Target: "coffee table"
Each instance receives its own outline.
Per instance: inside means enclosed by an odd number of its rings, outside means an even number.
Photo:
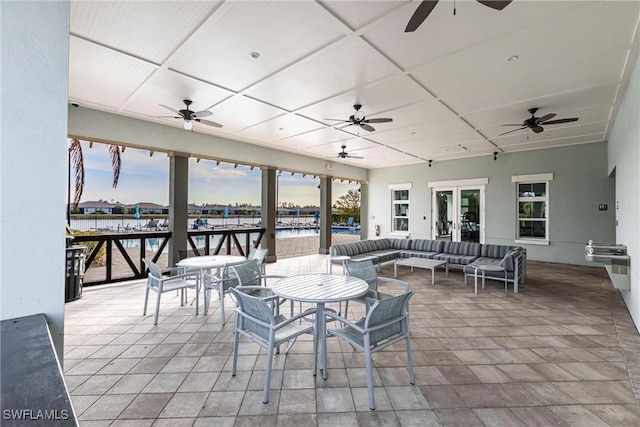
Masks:
[[[399,258],[395,260],[394,265],[394,278],[397,278],[397,266],[408,266],[412,268],[422,268],[431,270],[431,283],[434,284],[435,282],[435,268],[442,266],[445,266],[446,275],[448,278],[448,264],[446,261],[415,257],[411,257],[407,258]]]

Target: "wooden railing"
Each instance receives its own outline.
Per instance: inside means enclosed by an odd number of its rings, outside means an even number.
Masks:
[[[111,233],[74,236],[73,245],[82,245],[87,247],[85,266],[84,286],[89,286],[145,278],[147,273],[142,258],[148,258],[164,267],[159,261],[162,257],[166,264],[168,244],[172,236],[172,232],[162,231],[151,231],[121,234]],[[252,248],[258,246],[265,232],[265,228],[235,228],[233,229],[213,229],[189,230],[188,235],[188,245],[195,255],[216,255],[222,252],[228,254],[237,254],[246,256]],[[132,251],[125,248],[124,241],[129,243],[129,248],[138,248]],[[152,247],[152,255],[148,252],[147,247]],[[99,261],[105,265],[97,265]],[[132,252],[136,252],[135,257]]]

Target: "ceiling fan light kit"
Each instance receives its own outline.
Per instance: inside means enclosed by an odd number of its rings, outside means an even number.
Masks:
[[[354,125],[358,126],[370,132],[375,131],[375,128],[368,123],[386,123],[394,121],[390,118],[379,118],[367,119],[363,111],[361,110],[362,106],[361,104],[356,104],[352,106],[355,110],[355,113],[350,116],[348,120],[338,119],[327,119],[325,120],[338,121],[348,123],[347,126]]]
[[[155,116],[158,117],[168,117],[183,120],[183,126],[185,130],[193,130],[193,121],[206,125],[218,128],[222,128],[221,124],[211,121],[202,119],[202,117],[207,117],[214,114],[207,110],[196,112],[190,110],[191,100],[185,99],[183,101],[186,107],[180,110],[177,110],[163,104],[159,104],[159,105],[175,114],[175,116]]]
[[[438,3],[438,0],[423,0],[414,12],[409,21],[405,29],[405,32],[413,32],[423,23],[433,10]],[[480,3],[495,10],[502,10],[511,3],[512,0],[506,1],[492,1],[476,0]],[[454,16],[456,10],[454,1]]]
[[[567,123],[578,121],[580,118],[569,118],[550,120],[558,114],[554,113],[549,113],[541,117],[534,117],[539,108],[535,107],[528,110],[531,115],[531,117],[527,119],[521,124],[504,124],[501,126],[518,126],[519,128],[497,135],[501,136],[524,129],[530,129],[535,133],[540,133],[545,130],[542,126]]]

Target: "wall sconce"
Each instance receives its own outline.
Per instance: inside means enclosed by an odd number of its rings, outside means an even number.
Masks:
[[[428,160],[428,166],[431,167],[432,167],[432,161],[434,160]]]
[[[497,160],[497,158],[498,152],[494,152],[493,155],[493,159],[496,160]]]

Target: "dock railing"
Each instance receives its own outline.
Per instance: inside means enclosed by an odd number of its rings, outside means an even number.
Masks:
[[[85,254],[86,258],[83,287],[146,278],[147,272],[142,259],[147,258],[157,263],[162,267],[168,267],[168,245],[173,233],[166,231],[150,231],[133,233],[99,233],[74,236],[73,245],[86,246]],[[241,228],[225,229],[210,229],[188,230],[188,248],[182,249],[190,249],[197,255],[235,254],[246,256],[253,247],[258,247],[266,230],[266,228]]]

